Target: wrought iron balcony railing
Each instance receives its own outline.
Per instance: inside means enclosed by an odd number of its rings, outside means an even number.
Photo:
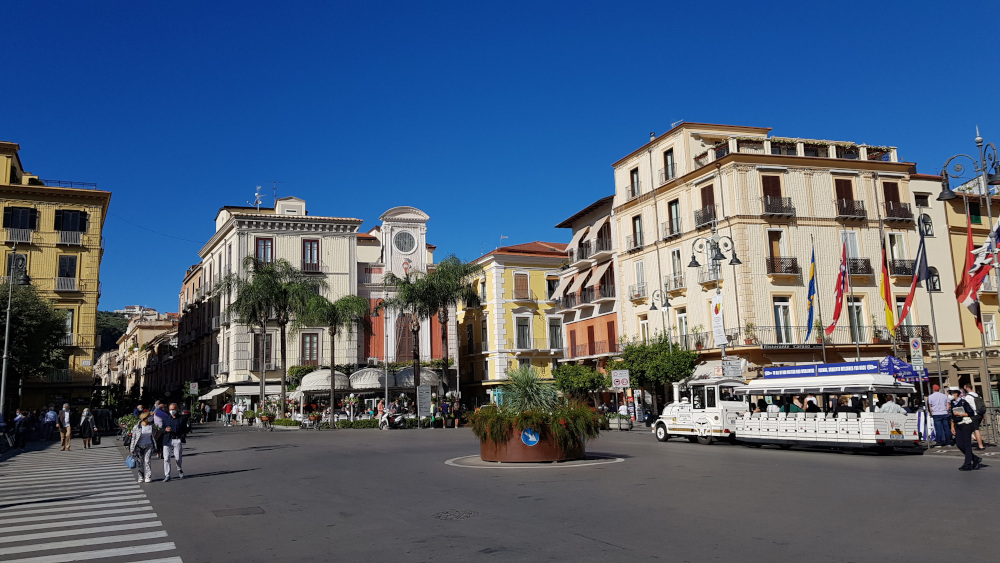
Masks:
[[[794,217],[796,213],[795,208],[790,197],[777,197],[765,196],[763,199],[763,211],[765,216],[780,217]]]
[[[837,218],[844,219],[862,219],[867,218],[867,212],[863,201],[848,199],[836,199],[837,214]]]
[[[885,201],[886,221],[914,221],[914,214],[909,203]]]
[[[801,268],[798,263],[796,257],[772,257],[767,257],[767,273],[774,275],[797,275],[801,274]]]
[[[694,212],[694,218],[695,228],[700,228],[712,224],[716,219],[716,214],[715,205],[707,206]]]

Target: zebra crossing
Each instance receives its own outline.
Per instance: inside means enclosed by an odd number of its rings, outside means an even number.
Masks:
[[[139,561],[146,563],[181,563],[181,559],[132,471],[127,468],[113,440],[109,438],[106,444],[85,450],[77,444],[69,451],[60,451],[55,443],[44,449],[26,451],[0,464],[0,561],[7,563],[51,563],[75,561],[102,561],[108,563]]]

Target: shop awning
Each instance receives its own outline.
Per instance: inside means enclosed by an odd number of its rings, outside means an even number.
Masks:
[[[590,227],[590,231],[588,235],[585,240],[595,240],[599,235],[600,231],[604,224],[608,221],[610,216],[604,216],[596,222]]]
[[[576,279],[570,287],[568,291],[571,294],[577,293],[582,286],[587,277],[589,272],[585,273],[579,274]]]
[[[557,299],[562,297],[568,285],[569,277],[564,277],[559,279],[559,283],[555,289],[552,295],[552,299]]]
[[[258,396],[260,393],[260,388],[258,383],[257,385],[243,386],[236,388],[235,393],[236,396]],[[280,395],[281,389],[280,383],[275,385],[265,385],[265,395]]]
[[[590,279],[586,286],[591,287],[595,286],[601,280],[603,275],[611,265],[612,261],[610,260],[598,266],[594,269],[592,271]]]
[[[588,231],[588,228],[584,227],[586,228],[581,229],[575,233],[567,247],[567,250],[575,250],[580,241]]]
[[[199,401],[205,401],[210,400],[215,397],[226,392],[231,391],[231,387],[223,387],[214,389],[203,395],[198,398]]]

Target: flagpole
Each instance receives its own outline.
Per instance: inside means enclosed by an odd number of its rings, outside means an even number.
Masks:
[[[818,269],[814,259],[815,255],[814,238],[813,234],[810,234],[813,264],[812,263],[815,297],[815,302],[817,309],[818,321],[821,327],[819,333],[822,350],[823,362],[827,363],[826,348],[826,344],[825,326],[822,319],[821,302],[821,298],[819,290],[820,285],[819,280]]]
[[[848,286],[849,296],[848,310],[849,322],[849,328],[853,319],[852,307],[855,305],[855,299],[853,289],[853,284],[851,279],[852,275],[851,271],[850,262],[848,262],[846,270],[846,282]],[[858,324],[858,333],[854,339],[856,348],[856,361],[860,361],[860,342],[862,325]],[[859,323],[861,319],[858,319]]]
[[[873,172],[874,192],[876,203],[876,210],[879,226],[881,259],[879,279],[880,293],[885,305],[886,310],[895,313],[895,304],[886,299],[886,292],[892,297],[892,289],[887,276],[882,275],[883,268],[888,275],[888,254],[886,250],[886,238],[882,210],[879,198],[879,177],[878,172]],[[895,320],[886,316],[887,332],[889,332],[892,346],[892,355],[896,356],[896,349],[895,326],[894,328]]]

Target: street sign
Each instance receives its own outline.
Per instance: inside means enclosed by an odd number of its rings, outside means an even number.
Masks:
[[[539,441],[539,433],[535,430],[531,428],[527,428],[522,431],[521,435],[521,439],[523,443],[527,446],[535,446]]]
[[[742,361],[738,358],[727,358],[723,360],[723,375],[728,378],[740,378],[742,375]]]
[[[190,394],[195,395],[197,395],[199,390],[198,388],[198,384],[193,382],[189,384],[189,388]]]
[[[614,370],[611,372],[612,378],[612,387],[624,389],[630,387],[630,374],[629,370]]]
[[[910,346],[911,364],[914,368],[919,370],[924,368],[924,361],[922,347],[922,342],[920,338],[911,338],[909,344]]]

